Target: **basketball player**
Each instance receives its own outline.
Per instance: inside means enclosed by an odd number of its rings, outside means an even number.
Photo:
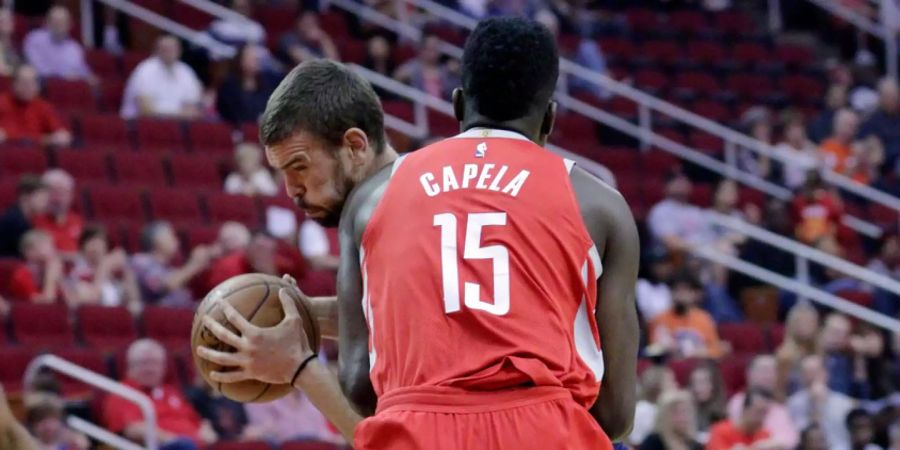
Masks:
[[[541,26],[522,19],[490,19],[479,24],[467,42],[463,57],[463,88],[453,94],[456,117],[462,122],[463,133],[396,160],[383,170],[358,181],[345,175],[346,187],[355,186],[340,216],[341,264],[338,278],[341,395],[334,380],[315,359],[297,320],[296,306],[282,295],[287,319],[275,328],[256,329],[232,309],[225,308],[228,319],[242,334],[240,337],[208,319],[206,324],[216,336],[236,349],[234,354],[201,349],[201,356],[235,371],[211,374],[215,381],[232,382],[252,378],[271,383],[291,383],[305,391],[357,449],[612,449],[611,441],[629,432],[634,410],[638,328],[633,295],[638,263],[638,237],[628,206],[622,196],[568,161],[542,149],[553,126],[556,104],[550,100],[558,77],[558,55],[553,37]],[[289,89],[277,90],[267,108],[262,135],[271,164],[289,173],[308,171],[307,186],[326,185],[352,167],[364,167],[370,139],[377,135],[359,132],[351,118],[329,166],[310,155],[305,119],[293,115],[295,122],[285,132],[268,122]],[[309,208],[310,192],[288,191],[300,197],[312,218],[326,219],[326,209]]]

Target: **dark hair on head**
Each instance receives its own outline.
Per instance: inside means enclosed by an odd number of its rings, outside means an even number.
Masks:
[[[333,61],[319,59],[303,62],[293,69],[278,86],[270,97],[263,114],[260,129],[260,142],[264,145],[272,145],[283,141],[299,131],[306,131],[335,146],[340,144],[346,131],[355,127],[365,132],[376,154],[380,154],[385,148],[385,138],[383,113],[379,99],[370,84],[346,67]]]
[[[679,285],[686,285],[695,290],[701,290],[703,286],[699,279],[688,271],[684,270],[674,275],[670,282],[670,284],[673,288]]]
[[[774,397],[772,393],[769,390],[757,387],[752,387],[747,389],[745,395],[743,403],[743,409],[747,409],[749,407],[759,398],[763,398],[771,401]]]
[[[871,419],[872,415],[864,409],[860,408],[855,408],[848,412],[845,418],[845,427],[850,428],[854,422],[861,418],[867,418]]]
[[[491,120],[499,122],[512,120],[527,116],[537,108],[544,108],[552,96],[559,73],[559,57],[555,39],[548,30],[537,22],[521,18],[504,17],[482,20],[467,39],[462,60],[462,87],[473,110]]]
[[[146,225],[142,230],[140,236],[140,249],[144,252],[149,252],[153,250],[157,234],[162,230],[171,226],[168,222],[162,221],[156,221]]]
[[[38,191],[45,189],[47,187],[39,176],[32,174],[26,174],[21,176],[16,186],[17,197],[21,197],[32,194]]]
[[[83,230],[79,237],[78,242],[78,247],[82,248],[90,241],[96,238],[101,238],[105,240],[107,239],[107,235],[106,231],[104,227],[100,225],[87,225]]]

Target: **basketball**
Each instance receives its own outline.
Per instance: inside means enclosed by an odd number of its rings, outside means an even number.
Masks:
[[[202,317],[207,315],[237,334],[236,329],[226,319],[222,302],[227,302],[252,324],[259,327],[271,327],[280,323],[284,315],[278,295],[280,288],[287,288],[298,307],[311,348],[318,349],[321,339],[318,324],[307,301],[296,294],[293,286],[288,282],[280,278],[266,274],[252,273],[233,277],[216,286],[205,298],[199,306],[193,321],[191,336],[191,345],[194,362],[201,375],[207,383],[226,397],[239,402],[265,402],[275,400],[288,394],[294,389],[288,384],[274,385],[253,380],[248,380],[232,383],[220,383],[209,380],[209,372],[222,370],[222,366],[203,359],[197,356],[196,347],[203,346],[222,351],[231,351],[231,347],[217,339],[203,324]]]

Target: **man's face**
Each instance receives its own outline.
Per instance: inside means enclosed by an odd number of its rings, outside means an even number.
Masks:
[[[178,61],[181,55],[180,43],[174,38],[171,37],[167,37],[160,40],[157,46],[157,55],[165,64],[170,65]]]
[[[827,375],[823,367],[822,360],[818,357],[810,357],[802,361],[801,368],[801,379],[804,387],[808,388],[817,383],[827,383]]]
[[[27,246],[24,250],[24,256],[27,261],[33,263],[43,263],[53,258],[56,254],[56,250],[51,238],[47,237],[43,237],[34,241],[31,245]]]
[[[850,322],[845,318],[837,316],[831,316],[825,323],[822,333],[822,345],[825,351],[842,351],[848,348],[850,332]]]
[[[33,68],[27,67],[22,67],[17,73],[13,85],[13,91],[17,99],[24,102],[30,101],[37,97],[39,93],[38,77],[36,72]]]
[[[752,387],[760,388],[772,391],[776,387],[777,377],[777,373],[775,359],[766,357],[755,361],[748,375],[748,385]]]
[[[154,239],[154,250],[166,258],[172,258],[179,252],[179,241],[172,228],[168,226],[166,226],[157,232],[157,234]]]
[[[43,214],[47,212],[49,205],[49,193],[47,189],[39,189],[25,197],[25,203],[27,208],[35,214]]]
[[[424,40],[420,54],[422,60],[430,64],[438,64],[441,55],[439,46],[440,42],[438,36],[429,36]]]
[[[349,171],[349,162],[340,148],[333,148],[321,139],[305,131],[299,131],[282,142],[266,147],[266,154],[269,164],[274,168],[282,172],[287,194],[308,217],[325,226],[332,227],[337,225],[347,196],[355,185]]]
[[[849,425],[849,429],[853,445],[861,447],[871,443],[874,438],[874,429],[871,417],[867,416],[857,416]]]
[[[71,29],[71,20],[68,11],[64,8],[58,7],[51,10],[48,17],[47,24],[49,30],[55,38],[60,39],[68,37]]]
[[[672,293],[672,300],[676,305],[680,305],[686,308],[689,308],[697,304],[699,300],[699,292],[692,286],[690,284],[681,282],[673,286]]]
[[[689,200],[692,189],[692,185],[689,179],[680,175],[670,181],[667,187],[667,193],[668,197],[679,202],[685,203]]]
[[[52,212],[58,214],[64,214],[69,211],[73,198],[73,186],[70,180],[60,179],[45,182],[49,189],[49,207]]]
[[[97,236],[85,242],[82,251],[85,258],[92,264],[99,264],[102,259],[108,252],[108,245],[106,239],[102,236]]]
[[[835,122],[835,135],[844,140],[850,140],[855,137],[858,127],[858,123],[859,121],[857,116],[854,112],[847,110],[839,112]]]
[[[14,32],[15,25],[14,21],[14,17],[12,13],[9,9],[4,8],[0,10],[0,36],[11,36]]]
[[[165,354],[163,350],[153,347],[148,347],[142,352],[132,357],[128,362],[128,376],[140,385],[144,387],[157,387],[162,384],[165,374],[166,367]]]
[[[253,44],[244,49],[240,59],[241,69],[245,74],[256,74],[260,72],[261,68],[261,60],[259,48]]]

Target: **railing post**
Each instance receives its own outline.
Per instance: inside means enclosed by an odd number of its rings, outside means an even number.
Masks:
[[[738,171],[737,150],[735,142],[730,139],[726,139],[724,143],[724,154],[726,166],[726,176],[729,178],[734,178],[734,174]]]
[[[650,147],[652,131],[652,118],[650,108],[644,103],[639,103],[638,119],[640,130],[640,149],[644,151],[648,150]]]
[[[82,41],[87,48],[95,48],[94,37],[93,0],[80,0],[80,17]],[[11,0],[7,0],[8,3],[11,3]]]
[[[795,257],[796,269],[797,277],[798,281],[805,285],[810,285],[809,268],[809,263],[807,259],[800,254],[796,254]],[[807,299],[802,296],[798,297],[798,301],[803,301]]]
[[[424,130],[426,135],[430,135],[430,128],[428,123],[427,110],[426,105],[421,101],[416,100],[414,104],[414,122],[417,128]]]
[[[781,31],[782,27],[782,21],[780,0],[768,0],[768,14],[769,28],[772,33],[777,33]]]
[[[885,34],[884,38],[885,44],[885,55],[887,72],[891,78],[897,80],[898,70],[898,64],[897,57],[898,59],[896,36],[893,31],[885,27]]]

